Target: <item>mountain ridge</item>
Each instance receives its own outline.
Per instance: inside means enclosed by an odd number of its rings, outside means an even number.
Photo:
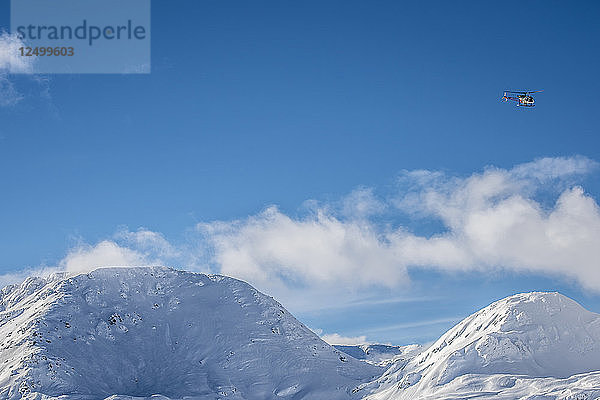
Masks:
[[[415,356],[424,350],[422,345],[414,344],[401,346],[380,344],[362,344],[360,345],[333,345],[333,347],[359,360],[361,360],[374,365],[386,367],[399,359],[414,357]]]

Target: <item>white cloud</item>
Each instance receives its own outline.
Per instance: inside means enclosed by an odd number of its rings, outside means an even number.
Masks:
[[[446,269],[481,269],[500,267],[520,271],[534,271],[568,276],[577,280],[582,286],[600,291],[600,209],[594,199],[587,195],[581,187],[574,186],[564,189],[551,207],[546,208],[535,198],[534,193],[548,181],[567,178],[590,171],[596,167],[596,163],[584,158],[574,158],[542,159],[535,162],[520,165],[511,170],[490,169],[461,180],[448,179],[440,184],[423,187],[405,196],[397,204],[409,212],[417,210],[430,216],[439,218],[448,229],[447,233],[429,238],[400,233],[394,242],[410,265],[430,266]]]
[[[153,264],[149,260],[147,256],[135,250],[120,246],[112,241],[106,240],[100,242],[94,246],[88,245],[81,245],[71,250],[67,256],[60,262],[59,267],[64,271],[77,273],[90,271],[99,267],[114,266],[136,266]]]
[[[57,266],[43,266],[35,268],[26,268],[22,270],[6,274],[0,275],[0,287],[15,283],[22,281],[29,276],[47,276],[53,273],[61,272],[65,272],[73,274],[85,273],[101,267],[118,266],[128,266],[153,265],[161,264],[161,261],[156,262],[147,255],[130,248],[124,247],[110,240],[105,240],[94,245],[84,244],[80,244],[69,250],[68,254],[59,262]]]
[[[36,268],[28,268],[8,274],[0,275],[0,287],[10,284],[20,282],[28,276],[45,276],[57,272],[66,272],[74,274],[85,273],[98,268],[118,266],[125,267],[131,267],[149,265],[159,265],[176,267],[205,272],[211,272],[204,266],[200,266],[198,261],[203,255],[196,250],[197,246],[188,245],[182,246],[176,246],[169,242],[162,234],[142,228],[132,232],[122,227],[109,239],[103,240],[95,244],[80,242],[69,250],[65,257],[54,266],[43,266]]]
[[[517,166],[510,170],[491,168],[465,178],[449,177],[439,172],[417,171],[402,174],[403,185],[409,191],[400,193],[390,202],[405,212],[438,219],[443,223],[445,230],[434,236],[415,235],[403,227],[392,229],[365,218],[342,218],[329,207],[323,207],[304,218],[293,218],[272,207],[257,215],[238,221],[205,223],[198,226],[214,253],[214,261],[222,273],[242,278],[263,287],[334,286],[358,288],[376,285],[391,287],[408,282],[408,267],[435,268],[443,270],[484,270],[495,268],[562,275],[575,279],[584,287],[600,291],[600,210],[595,200],[577,186],[566,187],[549,209],[535,198],[538,191],[588,172],[596,167],[596,163],[583,157],[568,158],[546,158]],[[371,191],[346,198],[343,210],[353,209],[347,202],[354,200],[358,210],[364,210],[363,203],[376,204]],[[370,213],[358,212],[361,217]]]
[[[376,284],[394,286],[408,279],[405,268],[398,263],[398,257],[395,250],[380,232],[373,225],[366,221],[354,221],[345,222],[322,210],[304,219],[294,219],[282,213],[275,207],[271,207],[257,215],[240,221],[199,224],[198,228],[214,250],[214,260],[222,273],[262,284],[276,281],[287,283],[316,285],[323,284],[331,285],[336,284],[355,287]]]
[[[93,245],[85,243],[80,243],[70,250],[66,256],[59,263],[59,270],[73,273],[88,272],[99,267],[122,266],[163,265],[169,265],[172,261],[182,257],[182,252],[173,245],[159,233],[140,228],[136,231],[130,231],[126,229],[119,229],[111,239],[101,241]]]
[[[338,202],[322,205],[315,203],[304,217],[292,217],[273,207],[241,220],[201,223],[196,228],[197,235],[182,244],[174,244],[159,233],[143,229],[133,232],[122,229],[110,239],[93,245],[84,244],[76,247],[59,263],[59,269],[72,272],[89,270],[98,266],[163,264],[198,271],[218,272],[245,280],[281,300],[296,311],[314,309],[315,305],[325,304],[334,309],[358,303],[382,290],[409,284],[409,268],[432,268],[444,271],[488,271],[506,270],[567,277],[586,288],[600,292],[600,208],[595,200],[573,182],[596,167],[596,163],[583,157],[568,158],[547,158],[505,169],[491,167],[467,177],[454,177],[435,171],[404,172],[400,178],[401,190],[385,199],[378,198],[371,189],[358,189]],[[395,209],[412,217],[437,219],[443,228],[435,235],[417,235],[404,226],[392,227],[393,221],[380,222]],[[555,189],[553,199],[544,198]]]
[[[349,337],[343,336],[337,333],[328,334],[321,336],[321,339],[328,343],[332,345],[355,345],[368,344],[365,336]]]

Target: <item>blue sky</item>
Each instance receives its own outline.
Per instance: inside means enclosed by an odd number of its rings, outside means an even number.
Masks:
[[[92,75],[0,76],[0,94],[14,98],[0,108],[0,273],[13,273],[42,266],[73,265],[89,256],[98,264],[115,260],[157,260],[193,270],[231,271],[275,295],[305,323],[324,332],[399,344],[433,340],[459,319],[503,296],[526,290],[559,290],[600,313],[600,288],[585,286],[587,270],[570,275],[568,265],[556,265],[519,253],[509,260],[491,254],[441,266],[430,260],[397,261],[386,236],[400,228],[419,237],[460,233],[441,217],[437,202],[420,211],[401,202],[409,192],[419,198],[433,188],[406,189],[407,170],[443,171],[430,185],[449,199],[494,165],[514,188],[500,191],[501,200],[521,196],[550,214],[562,193],[580,184],[587,199],[597,202],[600,192],[595,162],[600,161],[599,54],[598,2],[446,2],[270,1],[250,2],[188,1],[152,2],[152,73],[148,75]],[[377,265],[391,265],[379,273],[400,272],[394,284],[369,279],[373,264],[360,263],[344,272],[344,260],[331,259],[338,268],[321,278],[318,256],[335,257],[319,249],[305,262],[316,267],[298,272],[293,254],[303,254],[304,232],[325,246],[338,229],[360,230],[357,241],[373,239],[375,250],[356,256]],[[524,178],[514,168],[546,157],[556,160],[561,171],[580,163],[576,171],[543,178],[533,177],[534,164]],[[543,89],[532,111],[499,102],[504,89]],[[241,254],[239,248],[276,245],[279,228],[292,230],[285,254]],[[572,260],[591,269],[600,269],[589,254],[574,247],[566,249],[587,258]],[[246,269],[222,266],[242,255],[251,258]],[[0,5],[0,28],[9,29],[8,2]],[[257,262],[266,278],[252,282]],[[286,299],[286,285],[304,289]],[[374,209],[366,214],[356,208],[364,203]],[[577,238],[581,232],[575,227],[567,233]],[[355,274],[362,284],[343,278]],[[140,244],[141,232],[151,241]],[[315,299],[311,304],[298,300],[304,297]],[[589,233],[597,228],[590,217]],[[553,174],[547,164],[542,173]]]

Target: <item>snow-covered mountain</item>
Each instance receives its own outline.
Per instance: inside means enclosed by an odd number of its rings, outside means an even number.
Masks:
[[[416,356],[423,351],[423,347],[418,344],[400,346],[377,344],[365,344],[361,345],[334,345],[335,348],[355,358],[377,366],[387,366],[397,361],[405,361]]]
[[[407,361],[396,362],[377,380],[361,387],[359,395],[371,400],[396,399],[464,399],[473,397],[495,399],[600,399],[600,315],[588,311],[572,300],[558,293],[527,293],[512,296],[496,302],[465,319],[450,330],[420,355]]]
[[[29,278],[21,284],[4,288],[0,294],[0,399],[54,399],[66,394],[60,400],[145,397],[160,395],[175,399],[348,399],[356,386],[381,374],[381,369],[357,360],[333,348],[299,322],[277,302],[241,281],[221,276],[189,273],[160,267],[141,268],[107,268],[76,276],[56,274],[47,278]]]
[[[311,399],[416,400],[465,399],[582,400],[600,399],[600,315],[587,311],[573,301],[557,293],[531,293],[515,295],[494,303],[460,322],[429,347],[369,345],[332,347],[324,342],[287,312],[279,303],[239,280],[216,275],[196,274],[159,267],[107,268],[75,276],[56,274],[46,278],[29,278],[20,284],[0,290],[0,399],[61,400],[203,399]],[[372,364],[392,362],[387,370]]]

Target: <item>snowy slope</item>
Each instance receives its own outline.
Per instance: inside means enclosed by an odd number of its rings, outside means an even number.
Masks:
[[[406,360],[416,356],[423,350],[422,346],[417,344],[403,346],[399,346],[376,344],[364,344],[362,345],[334,345],[335,348],[355,358],[377,366],[387,366],[396,361]]]
[[[446,333],[423,353],[407,362],[397,362],[389,368],[383,376],[370,384],[364,385],[357,395],[373,400],[394,399],[462,399],[467,398],[522,399],[589,399],[600,398],[600,315],[588,311],[572,300],[558,293],[527,293],[512,296],[496,302],[465,319]]]
[[[5,287],[0,295],[0,399],[49,399],[64,395],[61,399],[125,399],[129,396],[145,397],[160,395],[175,399],[186,397],[204,399],[347,399],[352,389],[365,380],[375,378],[380,369],[347,356],[325,343],[287,312],[280,304],[243,282],[231,278],[190,273],[159,267],[142,268],[107,268],[72,277],[60,273],[47,278],[29,278],[20,285]]]

